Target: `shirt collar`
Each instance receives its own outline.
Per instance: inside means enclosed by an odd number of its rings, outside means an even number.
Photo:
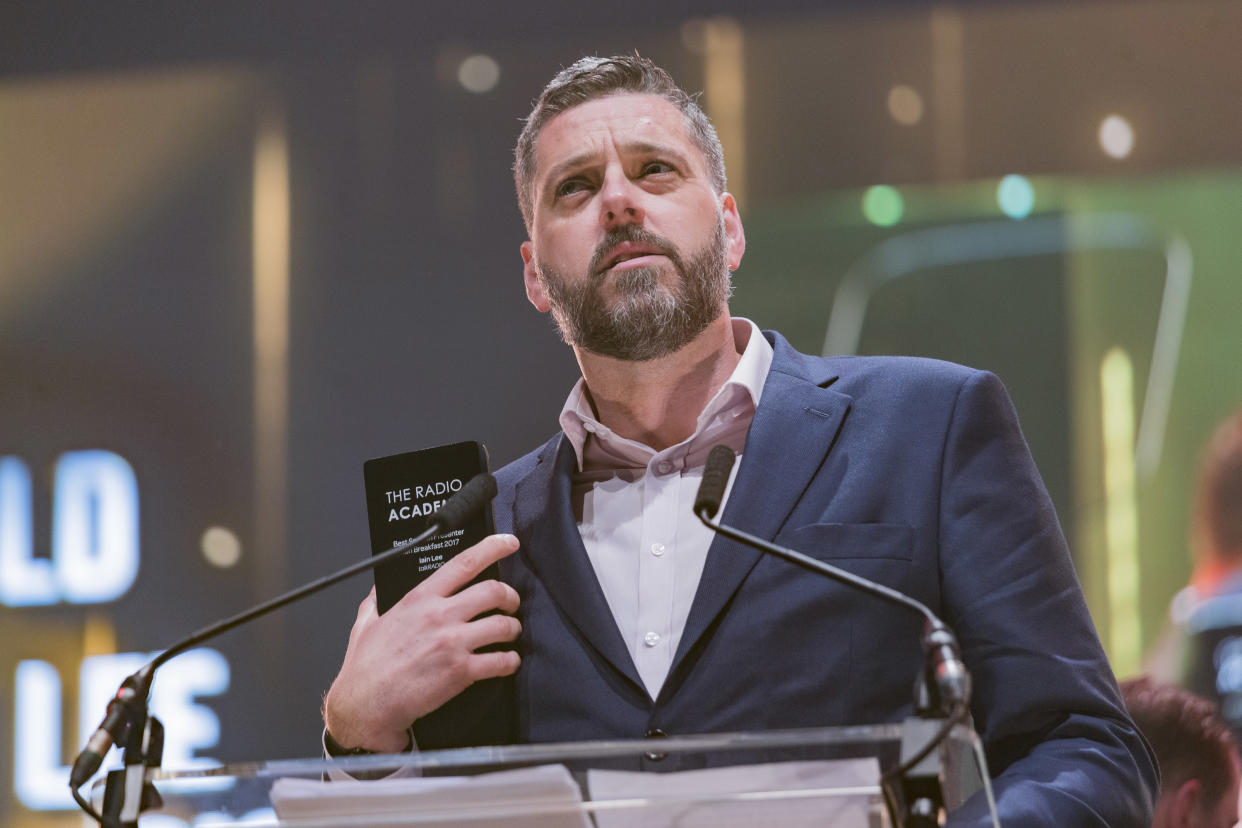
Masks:
[[[773,349],[756,324],[749,319],[735,317],[731,319],[735,341],[747,342],[738,363],[731,375],[699,414],[695,434],[688,439],[693,440],[714,420],[727,413],[748,414],[751,418],[758,404],[773,358]],[[648,453],[655,453],[649,447],[616,435],[595,417],[584,380],[580,378],[571,391],[561,411],[559,422],[575,453],[579,472],[584,468],[584,452],[588,437],[593,436],[612,454],[623,456],[633,455],[633,448],[645,448]]]

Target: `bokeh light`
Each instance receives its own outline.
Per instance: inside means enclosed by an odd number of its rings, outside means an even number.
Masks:
[[[899,191],[888,185],[875,185],[865,191],[862,202],[862,211],[867,220],[879,226],[888,227],[897,224],[901,219],[904,212],[904,201]]]
[[[1027,217],[1032,211],[1035,201],[1034,189],[1028,179],[1021,175],[1011,174],[1002,178],[997,188],[997,201],[1001,210],[1009,217],[1015,219],[1022,219]]]
[[[220,568],[229,568],[234,566],[240,561],[242,549],[240,541],[236,534],[227,528],[216,526],[211,526],[203,532],[200,542],[201,551],[205,559],[210,565]]]
[[[490,91],[497,85],[500,77],[500,67],[497,61],[488,55],[480,54],[474,54],[465,58],[458,67],[457,78],[462,87],[473,93],[480,94]]]
[[[892,118],[899,123],[906,126],[913,126],[921,121],[924,111],[924,106],[922,97],[917,90],[907,85],[898,85],[890,89],[887,98],[887,107]]]
[[[1101,123],[1098,134],[1099,143],[1104,152],[1112,158],[1121,159],[1128,157],[1132,151],[1135,139],[1134,131],[1128,120],[1119,115],[1114,114],[1106,117]]]

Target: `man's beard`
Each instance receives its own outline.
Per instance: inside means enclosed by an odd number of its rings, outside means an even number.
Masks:
[[[551,303],[553,320],[562,339],[569,345],[618,360],[639,362],[652,360],[677,351],[703,332],[719,315],[732,292],[723,221],[718,221],[711,240],[685,261],[670,242],[635,225],[624,225],[611,231],[596,250],[586,278],[571,285],[559,272],[539,266],[539,277]],[[679,277],[671,287],[660,283],[660,267],[646,266],[621,271],[611,276],[616,297],[610,304],[602,295],[607,273],[602,270],[606,253],[625,240],[657,247],[670,261]]]

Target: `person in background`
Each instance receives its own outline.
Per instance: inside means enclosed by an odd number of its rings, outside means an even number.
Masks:
[[[1213,703],[1182,688],[1144,676],[1122,681],[1121,688],[1129,712],[1154,749],[1161,768],[1162,782],[1155,808],[1153,828],[1228,828],[1238,822],[1239,778],[1242,773],[1236,741]]]
[[[1194,566],[1189,585],[1174,598],[1170,613],[1170,625],[1147,660],[1146,668],[1153,676],[1185,686],[1193,692],[1216,702],[1237,738],[1242,738],[1242,408],[1219,425],[1205,448],[1198,476],[1190,536]]]

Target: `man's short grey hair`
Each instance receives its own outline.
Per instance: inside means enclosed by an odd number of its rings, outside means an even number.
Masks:
[[[681,89],[666,71],[647,59],[636,54],[631,56],[585,57],[559,72],[542,91],[526,121],[515,148],[514,178],[520,208],[528,229],[532,226],[534,198],[532,186],[536,170],[535,147],[539,133],[548,121],[559,114],[589,101],[617,94],[629,93],[658,95],[673,104],[683,115],[690,138],[705,158],[708,174],[717,194],[726,190],[726,175],[722,149],[714,127],[693,96]]]

